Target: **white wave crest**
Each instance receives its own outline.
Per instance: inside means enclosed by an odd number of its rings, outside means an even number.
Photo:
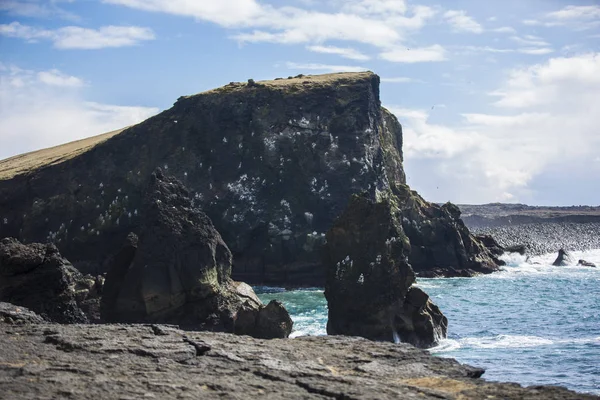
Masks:
[[[465,338],[460,340],[461,345],[467,346],[473,348],[481,348],[485,349],[500,348],[517,348],[532,347],[548,345],[552,345],[554,342],[549,339],[535,336],[515,335],[500,335],[477,338]]]
[[[438,353],[442,353],[455,351],[460,349],[461,348],[461,344],[457,340],[451,339],[444,339],[440,341],[438,345],[434,347],[429,349],[430,352],[434,354]]]

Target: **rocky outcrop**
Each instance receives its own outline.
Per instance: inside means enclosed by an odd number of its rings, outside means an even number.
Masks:
[[[560,249],[558,252],[557,258],[555,260],[552,265],[555,266],[565,266],[572,265],[573,261],[569,253],[564,250],[565,249]]]
[[[415,191],[411,191],[408,186],[399,184],[392,187],[389,197],[396,205],[398,212],[395,218],[399,218],[405,233],[409,240],[410,246],[409,262],[417,275],[423,277],[430,277],[443,276],[449,277],[460,276],[471,276],[482,273],[496,272],[503,263],[479,240],[471,234],[460,218],[461,214],[457,206],[451,203],[447,203],[441,206],[427,202]]]
[[[587,260],[580,259],[577,264],[578,266],[582,266],[591,267],[595,268],[597,266],[594,263],[586,261]]]
[[[404,231],[397,203],[387,198],[375,203],[366,196],[353,196],[348,208],[337,220],[327,234],[323,260],[327,275],[325,294],[328,304],[328,314],[327,333],[333,335],[353,335],[381,341],[405,341],[421,347],[430,347],[446,336],[447,320],[424,292],[411,286],[415,281],[415,274],[408,261],[411,245]]]
[[[248,282],[297,285],[323,285],[324,278],[320,262],[320,247],[333,220],[344,210],[351,194],[367,190],[373,198],[392,181],[405,181],[402,166],[402,131],[397,119],[379,104],[379,76],[369,72],[308,76],[249,84],[237,83],[196,95],[179,98],[173,107],[74,156],[69,151],[50,165],[0,178],[0,236],[15,236],[26,242],[53,242],[81,271],[95,275],[105,272],[105,258],[121,247],[130,232],[141,234],[141,212],[143,191],[151,173],[159,166],[188,186],[195,203],[210,217],[233,253],[234,278]],[[21,156],[23,164],[37,155],[33,154]],[[65,147],[65,152],[72,150],[72,144]]]
[[[51,321],[62,323],[80,323],[89,321],[82,309],[89,312],[92,321],[98,313],[98,305],[101,283],[101,278],[95,279],[90,276],[84,276],[71,265],[68,260],[62,257],[57,248],[51,244],[35,244],[25,245],[13,238],[5,238],[0,241],[0,301],[10,302],[16,305],[26,307]]]
[[[501,246],[491,235],[475,235],[476,239],[481,242],[481,244],[487,248],[491,254],[497,257],[505,253],[506,249]]]
[[[47,322],[46,320],[32,311],[24,307],[15,305],[10,303],[0,302],[0,323],[11,324],[42,324]]]
[[[232,281],[230,277],[232,258],[231,253],[208,217],[195,206],[186,188],[176,179],[166,176],[159,168],[151,177],[143,205],[139,240],[131,234],[126,243],[115,257],[107,275],[102,307],[103,319],[108,322],[155,322],[177,324],[186,329],[214,330],[250,334],[268,338],[277,337],[287,337],[291,331],[291,320],[285,309],[278,303],[264,307],[248,284]],[[244,326],[237,326],[238,311],[245,315]],[[256,323],[252,325],[246,322],[248,313],[255,316]]]
[[[0,323],[0,386],[2,397],[15,400],[36,398],[121,399],[155,398],[164,399],[238,399],[261,398],[286,399],[485,399],[489,398],[547,400],[569,399],[588,400],[598,397],[570,391],[556,386],[532,386],[524,388],[516,384],[491,382],[478,378],[484,370],[460,364],[453,359],[437,357],[409,345],[374,342],[358,338],[328,336],[264,341],[249,337],[207,332],[187,332],[163,325],[12,325]]]

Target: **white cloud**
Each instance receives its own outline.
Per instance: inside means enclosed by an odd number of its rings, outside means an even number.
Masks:
[[[448,10],[444,15],[444,17],[450,26],[456,31],[469,32],[478,34],[483,32],[483,27],[478,23],[471,17],[467,15],[466,11],[462,10]]]
[[[189,0],[102,0],[106,3],[116,4],[138,9],[191,17],[204,21],[208,21],[237,31],[230,37],[241,44],[262,42],[286,44],[305,44],[315,51],[334,53],[345,57],[360,60],[367,60],[363,54],[338,50],[344,47],[325,46],[328,41],[342,41],[368,44],[386,52],[402,45],[406,38],[421,29],[437,12],[434,8],[423,6],[407,6],[404,1],[394,0],[351,0],[343,2],[333,2],[334,11],[326,12],[289,6],[277,6],[252,0],[221,0],[216,2]],[[429,57],[421,57],[425,62]]]
[[[367,69],[362,67],[356,66],[335,65],[331,65],[314,63],[301,63],[287,62],[285,66],[289,69],[300,70],[313,70],[317,71],[340,72],[357,72],[366,71]]]
[[[407,83],[418,82],[422,82],[422,81],[407,77],[383,77],[379,80],[381,80],[381,82],[390,83]]]
[[[518,49],[519,53],[535,55],[543,55],[548,54],[553,52],[555,51],[551,48],[543,47],[545,48],[524,48]]]
[[[4,0],[0,2],[0,11],[12,16],[21,16],[37,18],[48,18],[56,16],[60,18],[72,20],[79,20],[79,17],[59,7],[58,3],[70,3],[72,0],[19,0]]]
[[[446,61],[446,50],[440,45],[436,44],[431,46],[419,48],[411,48],[399,47],[384,51],[380,53],[380,58],[391,62],[406,63],[429,62]]]
[[[350,48],[343,48],[332,46],[322,46],[317,45],[313,46],[307,46],[308,50],[313,52],[329,54],[339,55],[345,58],[354,60],[365,61],[370,59],[370,57],[354,49]]]
[[[263,6],[254,0],[231,0],[209,1],[185,0],[101,0],[106,3],[126,6],[132,8],[155,12],[161,12],[176,15],[192,17],[201,20],[216,23],[220,25],[233,27],[246,24],[253,19],[263,17],[265,13],[269,11],[269,7]]]
[[[588,19],[600,19],[600,6],[596,5],[588,6],[578,6],[570,5],[560,10],[548,13],[546,16],[548,18],[560,20]]]
[[[600,5],[580,6],[569,5],[559,10],[547,13],[538,19],[526,19],[522,21],[523,24],[531,26],[555,27],[560,26],[570,27],[576,30],[583,30],[595,28],[600,26]]]
[[[501,27],[492,29],[493,32],[502,33],[506,33],[515,34],[516,32],[516,31],[513,27],[505,26],[503,27]]]
[[[404,14],[407,10],[407,6],[405,0],[350,0],[343,6],[342,10],[346,12],[369,15],[396,14]]]
[[[269,20],[272,24],[271,31],[265,30],[256,30],[250,33],[241,33],[232,37],[241,42],[266,42],[290,44],[309,43],[323,43],[329,40],[351,41],[378,46],[394,43],[401,40],[402,36],[394,27],[384,24],[377,20],[349,14],[332,14],[304,11],[295,9],[291,12],[287,11],[287,15],[276,14],[274,18]]]
[[[529,46],[549,46],[549,43],[539,37],[531,35],[526,35],[522,37],[516,36],[509,37],[509,38],[519,44]]]
[[[141,121],[157,113],[159,109],[147,107],[132,107],[102,104],[86,101],[83,97],[81,89],[83,82],[80,78],[67,75],[57,70],[43,71],[22,70],[14,66],[7,66],[0,64],[0,133],[0,159],[25,152],[48,147],[118,129]]]
[[[53,69],[48,71],[42,71],[37,73],[37,77],[40,82],[45,84],[54,86],[71,87],[80,87],[84,85],[83,81],[79,78],[61,73],[58,69]]]
[[[545,48],[496,48],[488,46],[457,46],[456,49],[458,49],[460,53],[479,53],[483,52],[494,53],[517,53],[533,55],[540,55],[549,54],[555,51],[551,48],[543,47]]]
[[[62,27],[54,30],[42,29],[22,24],[18,22],[13,22],[9,24],[0,24],[0,35],[10,37],[20,38],[32,42],[36,42],[42,40],[47,40],[53,42],[54,46],[59,49],[96,49],[114,47],[122,47],[135,45],[141,42],[154,39],[154,33],[148,28],[133,26],[107,26],[96,29],[92,29],[73,26]]]
[[[600,167],[592,162],[600,151],[600,136],[596,133],[600,122],[600,104],[596,99],[600,89],[600,54],[593,53],[579,56],[553,58],[543,63],[512,71],[504,84],[491,94],[499,99],[494,103],[498,108],[498,113],[465,113],[463,122],[452,127],[431,123],[427,111],[392,108],[403,125],[407,175],[416,181],[412,184],[429,199],[440,201],[451,199],[458,202],[529,201],[536,198],[536,180],[549,171],[560,170],[564,180],[557,178],[553,184],[562,190],[570,185],[570,179],[584,172],[592,183],[600,171]],[[587,172],[579,166],[588,164]],[[443,193],[437,190],[442,185]],[[446,197],[440,198],[440,192]]]

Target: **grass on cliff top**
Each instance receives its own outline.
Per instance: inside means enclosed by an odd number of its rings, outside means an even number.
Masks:
[[[53,147],[11,157],[0,161],[0,180],[8,180],[18,175],[31,173],[40,168],[61,163],[88,151],[97,145],[124,131],[127,127],[122,129]],[[348,84],[372,78],[375,73],[368,71],[363,72],[347,72],[316,75],[298,75],[294,77],[254,82],[256,86],[267,87],[284,90],[292,88],[296,91],[308,90],[317,86],[325,86],[335,84]],[[247,82],[233,82],[225,86],[207,91],[199,94],[226,93],[251,89],[252,85]],[[197,95],[183,96],[187,98]]]
[[[87,138],[75,141],[53,147],[11,157],[0,161],[0,180],[7,180],[21,174],[26,174],[34,171],[42,167],[61,163],[77,156],[89,150],[97,145],[122,132],[125,128]]]
[[[283,78],[279,78],[272,80],[255,81],[255,86],[260,87],[260,86],[284,90],[294,87],[296,89],[309,89],[315,86],[325,86],[337,83],[342,84],[347,84],[371,78],[375,74],[369,70],[362,72],[345,72],[315,75],[298,75],[293,77]],[[232,82],[224,86],[196,94],[182,97],[188,98],[200,95],[216,93],[224,93],[244,90],[253,87],[247,82]]]

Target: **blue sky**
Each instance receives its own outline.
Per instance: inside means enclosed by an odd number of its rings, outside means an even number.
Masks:
[[[0,0],[0,158],[85,137],[136,123],[170,106],[178,97],[237,81],[354,70],[371,70],[382,76],[381,102],[395,113],[404,127],[406,168],[410,185],[430,201],[476,203],[500,201],[547,205],[600,204],[600,5],[599,1],[525,0],[455,1],[341,0],[322,1],[306,0]]]

